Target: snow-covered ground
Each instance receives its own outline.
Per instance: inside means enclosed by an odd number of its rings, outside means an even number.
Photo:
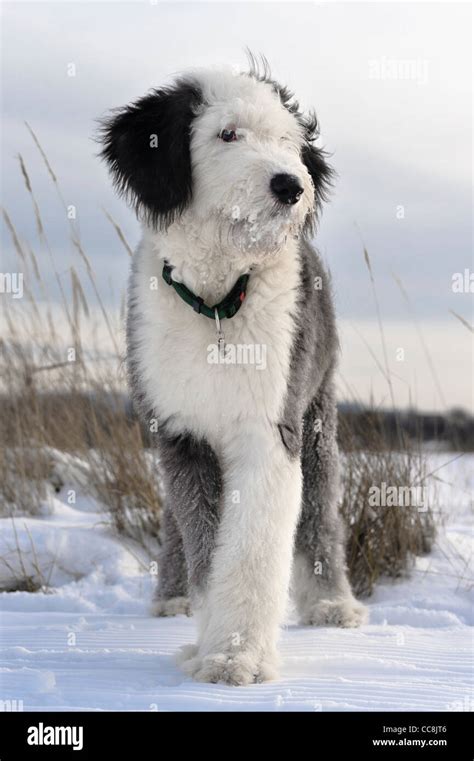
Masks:
[[[8,566],[0,562],[0,579],[4,584],[21,572],[18,546],[25,565],[40,566],[52,587],[50,593],[6,592],[0,594],[1,622],[0,700],[14,702],[25,710],[273,710],[277,711],[380,710],[473,710],[472,675],[472,582],[471,553],[473,456],[467,454],[436,471],[443,522],[433,554],[418,559],[410,579],[380,584],[369,602],[370,623],[359,630],[299,627],[290,614],[280,642],[283,659],[281,678],[275,682],[239,688],[195,683],[185,676],[174,663],[173,655],[181,645],[194,641],[194,621],[183,616],[172,619],[152,619],[147,612],[154,581],[145,556],[133,545],[119,542],[93,499],[84,494],[77,482],[66,484],[59,494],[49,498],[40,517],[17,517],[14,528],[10,519],[0,519],[0,558],[7,559]],[[446,463],[453,455],[429,455],[434,469]],[[72,487],[77,491],[75,504],[68,504]]]

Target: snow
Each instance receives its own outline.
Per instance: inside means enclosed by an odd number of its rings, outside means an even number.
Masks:
[[[84,492],[83,468],[77,467],[75,479],[45,501],[40,515],[16,517],[14,527],[10,518],[0,519],[0,558],[7,559],[8,567],[0,562],[0,582],[7,588],[21,568],[17,548],[21,547],[22,562],[31,575],[38,566],[52,587],[46,592],[4,592],[0,594],[1,615],[0,630],[0,700],[22,701],[23,710],[128,710],[151,711],[174,710],[224,711],[431,710],[474,710],[472,687],[472,579],[470,573],[472,517],[472,486],[474,455],[465,455],[454,460],[452,455],[438,453],[428,455],[436,472],[441,518],[437,544],[429,556],[418,558],[410,578],[381,583],[368,601],[371,623],[358,630],[299,627],[291,612],[281,638],[282,667],[279,681],[239,688],[196,683],[184,676],[172,658],[180,646],[195,641],[194,620],[181,616],[165,619],[151,618],[147,611],[156,578],[149,571],[148,557],[133,543],[119,540],[96,501]],[[75,504],[68,504],[72,484],[77,492]]]

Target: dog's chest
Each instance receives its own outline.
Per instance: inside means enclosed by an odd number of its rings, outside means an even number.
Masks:
[[[256,422],[271,425],[278,422],[286,398],[294,334],[299,282],[299,257],[295,248],[285,252],[265,270],[251,275],[244,304],[234,318],[222,320],[226,348],[224,353],[218,349],[215,321],[194,312],[161,277],[162,263],[143,247],[138,253],[130,286],[130,299],[133,306],[129,315],[129,352],[137,369],[141,388],[158,418],[166,421],[175,431],[188,430],[216,442],[230,426]]]

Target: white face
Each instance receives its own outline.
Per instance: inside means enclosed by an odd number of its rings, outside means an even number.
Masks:
[[[310,175],[300,157],[303,140],[303,131],[297,120],[283,105],[271,86],[246,76],[225,72],[200,82],[206,104],[193,122],[191,136],[191,156],[193,175],[193,198],[188,212],[196,223],[212,220],[223,243],[253,255],[276,252],[290,235],[297,236],[314,207],[314,189]]]

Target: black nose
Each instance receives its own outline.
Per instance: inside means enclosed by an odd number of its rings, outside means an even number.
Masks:
[[[273,176],[270,182],[270,188],[276,198],[282,203],[290,205],[297,203],[303,192],[303,188],[296,176],[282,173]]]

